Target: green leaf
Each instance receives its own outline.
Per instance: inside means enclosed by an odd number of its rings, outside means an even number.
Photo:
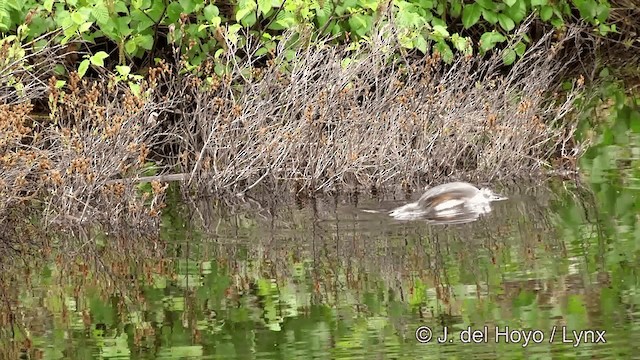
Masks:
[[[125,77],[129,75],[131,71],[131,68],[128,66],[122,66],[118,65],[115,67],[117,72],[122,76]]]
[[[64,80],[57,80],[55,84],[55,88],[57,89],[61,89],[66,83],[66,81]]]
[[[257,5],[255,1],[253,0],[241,0],[239,1],[238,2],[238,9],[236,13],[236,21],[240,22],[242,19],[257,9]]]
[[[549,0],[531,0],[531,6],[538,6],[547,5],[548,1]]]
[[[44,8],[47,12],[51,12],[53,7],[54,0],[45,0],[43,4]]]
[[[230,26],[229,27],[229,31],[228,29],[227,37],[232,44],[237,44],[238,40],[238,34],[237,36],[238,31],[243,27],[239,24],[234,24]]]
[[[413,49],[414,47],[413,37],[405,34],[401,34],[398,38],[398,40],[401,46],[407,49]]]
[[[595,17],[596,15],[597,4],[596,4],[595,0],[574,0],[573,3],[578,9],[582,18],[589,20]]]
[[[498,14],[492,11],[483,9],[482,12],[483,18],[491,24],[496,24],[498,21]]]
[[[524,18],[527,14],[527,5],[524,0],[516,0],[516,3],[512,6],[508,8],[507,9],[504,13],[508,15],[516,24],[520,23]]]
[[[78,70],[78,75],[81,79],[86,73],[86,71],[87,71],[90,64],[90,62],[87,58],[80,63]]]
[[[606,36],[610,31],[611,33],[612,29],[610,26],[604,24],[600,24],[598,28],[599,31],[601,35]]]
[[[219,27],[221,23],[222,20],[221,17],[218,16],[214,18],[213,19],[211,22],[211,26],[215,28]]]
[[[507,49],[503,52],[502,57],[503,61],[506,66],[510,65],[514,63],[516,59],[516,53],[514,50],[510,49]]]
[[[478,4],[483,8],[489,10],[496,11],[497,9],[497,7],[495,3],[491,0],[476,0],[477,5]]]
[[[115,13],[128,13],[129,11],[129,7],[128,7],[126,2],[122,1],[114,1],[116,2],[112,2],[114,6],[114,9]]]
[[[260,47],[255,53],[256,56],[261,56],[266,54],[270,51],[266,48],[264,47]]]
[[[272,23],[269,29],[274,30],[279,30],[288,29],[292,27],[292,26],[296,24],[296,20],[293,14],[288,12],[281,11],[277,16],[276,21]],[[336,25],[340,31],[341,30],[338,24],[334,25],[334,29]]]
[[[522,57],[524,54],[526,50],[526,45],[522,42],[518,42],[520,43],[516,44],[514,49],[516,53],[519,57]]]
[[[451,0],[450,11],[450,13],[453,18],[459,18],[462,12],[462,1],[460,0]]]
[[[504,14],[498,14],[498,20],[500,25],[504,30],[509,31],[513,30],[515,28],[515,24],[513,20],[506,15]]]
[[[115,21],[116,28],[118,32],[123,38],[129,36],[132,32],[132,31],[129,26],[130,21],[131,23],[131,18],[127,16],[123,16],[116,18]]]
[[[4,33],[8,31],[11,26],[13,25],[9,15],[5,12],[0,11],[0,32]]]
[[[339,23],[338,23],[335,21],[330,22],[334,25],[331,26],[331,31],[330,33],[335,36],[337,36],[342,33],[342,28]]]
[[[82,24],[85,22],[85,18],[84,17],[81,13],[76,11],[76,12],[71,13],[70,17],[73,22],[74,23],[78,25]]]
[[[634,110],[629,114],[630,122],[630,130],[635,133],[640,133],[640,113],[638,110]]]
[[[91,9],[91,13],[94,17],[96,20],[98,24],[104,24],[110,21],[109,12],[107,7],[103,4],[96,4],[96,6]]]
[[[513,6],[507,8],[504,13],[508,15],[515,23],[520,23],[524,18],[527,14],[527,8],[525,0],[516,0]]]
[[[242,26],[238,24],[234,24],[230,26],[229,25],[228,32],[230,34],[237,34],[240,30],[242,27]]]
[[[129,86],[131,90],[132,93],[136,96],[140,96],[141,90],[141,89],[140,85],[133,82],[129,82]]]
[[[179,2],[171,1],[167,7],[167,13],[166,11],[167,21],[169,23],[173,23],[177,22],[180,17],[180,16],[183,11],[182,7]]]
[[[147,34],[145,35],[138,35],[136,38],[136,45],[146,50],[151,50],[153,47],[154,38],[151,34]]]
[[[257,16],[255,11],[251,11],[250,13],[241,20],[242,25],[246,27],[252,27],[257,21]]]
[[[379,5],[379,1],[377,0],[360,0],[360,2],[359,2],[363,8],[368,9],[369,9],[375,12],[378,9]],[[423,8],[430,9],[433,7],[433,0],[422,0],[421,5]]]
[[[482,53],[484,53],[489,50],[495,47],[496,44],[506,41],[506,37],[499,33],[495,31],[490,32],[486,32],[481,36],[480,41],[480,49]]]
[[[179,2],[182,7],[184,11],[184,12],[188,14],[193,12],[194,11],[196,6],[196,2],[193,0],[179,0]]]
[[[428,46],[427,42],[423,36],[422,35],[418,35],[414,40],[414,44],[416,48],[424,54],[428,53],[427,52],[427,46]]]
[[[88,31],[91,27],[93,24],[93,22],[86,22],[79,26],[78,30],[80,33],[84,33]]]
[[[237,11],[236,16],[236,21],[240,21],[246,16],[250,14],[253,10],[252,8],[246,7],[247,8],[242,8]]]
[[[510,7],[514,5],[516,1],[517,0],[503,0],[503,1],[506,5]]]
[[[20,11],[22,10],[22,6],[23,6],[21,1],[13,0],[5,0],[1,2],[4,4],[5,4],[13,9],[13,10]]]
[[[214,67],[214,72],[215,70],[216,75],[220,76],[224,75],[226,71],[225,67],[221,64],[217,63]]]
[[[355,14],[349,18],[348,22],[354,32],[361,37],[365,35],[367,30],[368,30],[369,25],[367,20],[369,20],[365,15],[359,14]]]
[[[100,51],[98,52],[92,56],[90,58],[91,63],[96,66],[103,67],[104,65],[104,60],[110,56],[104,51]]]
[[[137,20],[137,26],[136,24],[137,33],[141,33],[155,25],[155,21],[140,10],[132,10],[131,12],[131,16],[132,18]]]
[[[93,34],[99,34],[101,31],[104,36],[105,36],[113,41],[117,43],[121,42],[122,37],[118,31],[117,30],[114,23],[110,22],[106,24],[102,24],[98,27],[101,29]]]
[[[136,43],[134,39],[130,39],[125,42],[125,49],[129,54],[133,54],[136,52],[137,48],[137,47]]]
[[[257,0],[258,8],[259,13],[261,13],[265,15],[271,10],[272,6],[272,0]]]
[[[204,8],[203,12],[204,16],[207,21],[212,22],[219,14],[219,10],[217,6],[210,4]]]
[[[435,46],[435,50],[439,53],[444,61],[449,64],[452,62],[453,58],[453,53],[447,43],[443,41],[438,41]]]
[[[50,23],[45,18],[41,17],[33,17],[29,26],[30,31],[29,36],[32,38],[36,38],[45,33],[49,31],[49,27]],[[44,44],[41,39],[40,43]]]
[[[482,9],[478,3],[473,3],[475,4],[468,5],[463,8],[462,15],[462,21],[465,28],[467,29],[477,23],[480,18],[482,11]]]
[[[610,9],[609,5],[605,3],[606,4],[599,4],[596,8],[596,16],[597,20],[601,22],[605,22],[607,19],[609,15]]]
[[[546,22],[547,21],[553,16],[553,9],[551,6],[545,5],[540,9],[540,16],[541,20]]]
[[[56,64],[54,68],[54,73],[59,76],[61,76],[67,74],[66,68],[62,65],[60,64]]]
[[[437,38],[448,38],[450,35],[445,26],[438,25],[434,25],[436,26],[433,26],[433,34],[437,36]]]
[[[466,51],[469,46],[469,41],[466,37],[462,37],[456,33],[451,36],[451,40],[455,48],[460,51]]]
[[[550,22],[555,28],[559,29],[565,26],[564,21],[562,18],[552,18]]]
[[[432,0],[420,0],[417,2],[420,7],[424,9],[432,9],[434,6],[434,1]],[[375,12],[375,9],[371,9],[374,10]]]
[[[322,27],[326,24],[333,12],[333,4],[329,1],[324,1],[324,3],[320,9],[316,11],[316,20],[318,21],[318,25]]]

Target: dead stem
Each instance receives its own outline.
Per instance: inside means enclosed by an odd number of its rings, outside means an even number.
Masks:
[[[147,78],[141,84],[142,96],[133,95],[126,85],[109,76],[99,80],[78,79],[74,74],[62,88],[54,77],[45,85],[50,109],[50,121],[35,118],[29,100],[44,90],[37,82],[24,98],[0,94],[0,214],[13,205],[35,195],[44,201],[47,219],[102,219],[110,223],[155,220],[162,209],[166,182],[179,181],[218,193],[243,194],[260,184],[268,184],[275,195],[288,191],[328,191],[348,187],[377,187],[399,184],[409,189],[450,178],[473,178],[479,181],[498,180],[544,170],[556,158],[576,158],[583,149],[573,140],[576,124],[567,120],[578,86],[561,97],[550,96],[559,75],[571,60],[554,51],[550,33],[529,48],[521,60],[506,70],[502,65],[502,55],[460,57],[446,65],[437,54],[421,58],[399,55],[393,27],[379,27],[369,41],[355,50],[318,41],[285,49],[283,40],[271,59],[255,56],[255,49],[243,49],[248,55],[242,59],[231,56],[239,50],[228,44],[230,74],[217,77],[210,62],[202,66],[206,81],[163,63],[150,70]],[[564,41],[570,41],[580,30],[567,30]],[[150,183],[144,190],[135,184]],[[2,68],[0,74],[14,71]]]

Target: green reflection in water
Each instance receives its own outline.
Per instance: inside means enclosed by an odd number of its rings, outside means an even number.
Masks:
[[[392,205],[365,199],[356,204],[327,201],[310,202],[302,207],[284,205],[274,221],[250,211],[230,210],[230,217],[206,200],[191,206],[182,204],[165,213],[164,228],[156,238],[105,237],[101,247],[90,241],[96,236],[77,237],[76,246],[62,254],[53,253],[46,263],[31,261],[8,268],[3,274],[5,293],[3,344],[16,354],[22,347],[43,358],[359,358],[371,355],[393,358],[537,358],[585,356],[620,357],[635,354],[637,288],[637,232],[626,211],[616,213],[619,191],[638,191],[621,188],[606,196],[563,183],[552,183],[552,188],[531,185],[507,188],[512,201],[496,206],[493,213],[475,223],[452,226],[431,226],[421,223],[395,223],[381,215],[361,213],[356,209]],[[606,344],[562,344],[563,330],[605,330]],[[417,327],[429,326],[437,338],[447,328],[450,342],[421,344],[414,338]],[[506,329],[536,331],[532,340],[513,332],[510,345],[502,334]],[[471,337],[465,329],[483,330],[486,325],[486,334],[476,335],[481,344],[462,343]],[[556,328],[555,343],[549,343],[552,328]],[[567,333],[563,340],[573,340],[575,335]]]
[[[163,216],[161,232],[157,236],[107,235],[94,231],[51,235],[51,246],[41,252],[1,262],[0,358],[87,359],[192,359],[391,358],[627,358],[638,353],[639,330],[640,208],[640,144],[637,107],[618,104],[613,114],[618,120],[583,158],[581,165],[589,177],[589,189],[569,182],[511,185],[499,190],[511,199],[494,207],[494,212],[474,223],[452,226],[430,226],[420,222],[396,223],[382,215],[364,213],[358,209],[387,208],[401,203],[393,200],[353,199],[325,199],[303,203],[285,202],[259,208],[258,203],[273,203],[273,196],[225,207],[210,199],[180,203],[176,196]],[[449,342],[420,344],[416,339],[416,328],[430,326],[435,340],[447,328]],[[574,330],[605,331],[606,343],[575,343]],[[536,333],[525,347],[525,336],[511,333],[512,344],[497,333],[507,329]],[[471,336],[468,329],[482,331],[475,335],[480,343],[462,343]],[[590,340],[598,339],[595,332],[582,334]]]

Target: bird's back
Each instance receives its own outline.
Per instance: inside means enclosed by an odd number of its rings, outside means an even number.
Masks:
[[[476,187],[468,183],[462,182],[453,182],[436,186],[427,190],[418,200],[418,204],[424,209],[433,208],[446,201],[456,200],[460,200],[462,201],[467,200],[475,196],[478,191]]]

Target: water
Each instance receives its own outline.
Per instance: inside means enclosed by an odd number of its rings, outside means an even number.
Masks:
[[[259,206],[267,200],[247,201],[233,208],[218,207],[211,198],[172,206],[165,212],[159,237],[107,235],[94,231],[52,235],[41,251],[23,254],[1,263],[0,358],[83,359],[288,359],[292,358],[335,359],[375,357],[380,359],[501,358],[629,358],[638,353],[640,294],[638,284],[640,232],[636,181],[619,174],[589,188],[561,181],[496,188],[510,200],[493,204],[493,211],[472,223],[457,225],[430,225],[423,222],[397,222],[382,214],[365,213],[359,209],[387,209],[405,203],[406,199],[332,198]],[[432,332],[430,343],[416,341],[417,328],[421,337]],[[435,340],[446,328],[449,337],[442,345]],[[581,332],[582,344],[576,344],[576,330]]]

